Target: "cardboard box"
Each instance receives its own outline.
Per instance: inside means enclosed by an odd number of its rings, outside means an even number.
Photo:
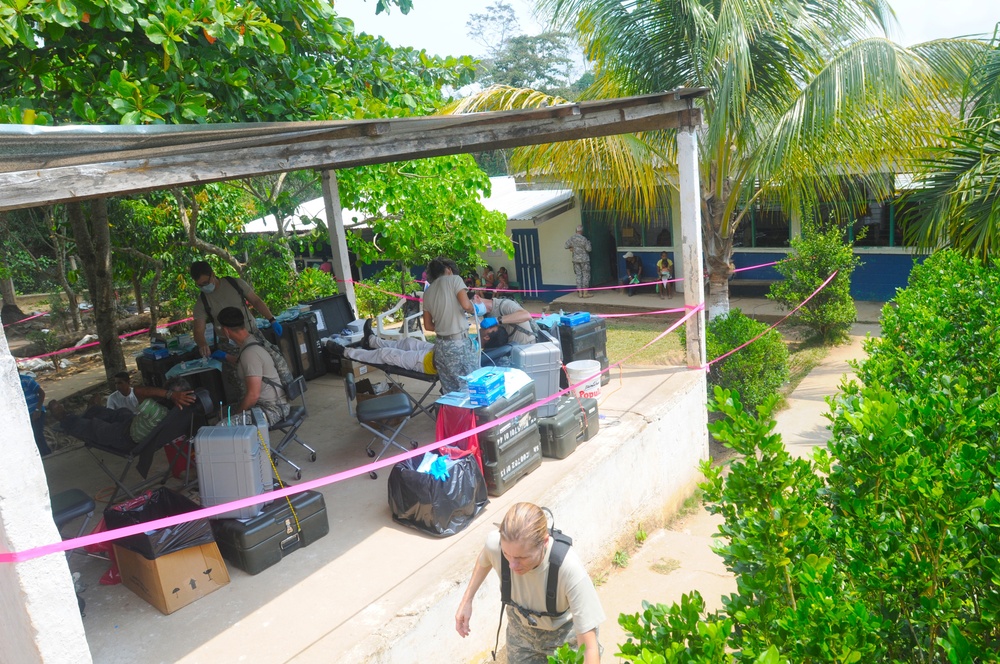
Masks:
[[[370,365],[352,361],[346,357],[340,359],[340,375],[345,377],[349,374],[353,374],[356,383],[357,382],[369,375],[372,370]]]
[[[228,571],[216,543],[209,543],[185,549],[150,560],[140,554],[115,544],[114,549],[123,584],[165,614],[170,614],[198,599],[229,583]]]

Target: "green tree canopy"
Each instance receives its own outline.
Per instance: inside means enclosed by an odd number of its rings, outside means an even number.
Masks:
[[[154,124],[282,121],[390,117],[432,113],[440,104],[442,86],[459,87],[473,80],[474,64],[472,58],[436,58],[410,48],[394,48],[382,39],[354,33],[352,21],[336,14],[330,0],[270,0],[260,3],[230,3],[223,0],[195,0],[182,6],[167,0],[0,0],[0,90],[0,122],[51,124]],[[127,233],[108,234],[109,214],[120,214],[122,209],[98,200],[89,205],[71,204],[67,206],[90,289],[109,376],[125,365],[115,334],[110,252],[113,243],[127,242]],[[163,233],[148,239],[173,240],[178,224],[189,246],[239,267],[223,241],[216,244],[199,238],[201,224],[238,223],[247,219],[216,217],[212,205],[199,204],[199,189],[177,193],[174,203],[160,203],[177,215]],[[423,191],[440,186],[460,198],[459,185],[425,178]],[[406,13],[410,0],[379,0],[377,12],[394,5]],[[177,250],[168,245],[153,247],[139,244],[150,258]],[[280,208],[288,204],[272,188],[266,196]],[[466,200],[478,200],[476,189],[465,191]],[[393,195],[391,182],[375,194]]]

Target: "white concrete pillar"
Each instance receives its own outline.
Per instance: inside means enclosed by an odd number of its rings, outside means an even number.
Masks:
[[[64,553],[58,553],[19,563],[0,563],[0,662],[87,663],[92,661],[84,630],[72,579]],[[60,536],[52,520],[48,487],[41,460],[34,439],[15,363],[4,334],[0,330],[0,420],[4,426],[4,472],[0,472],[0,552],[22,551],[60,540]]]
[[[679,193],[681,214],[681,228],[685,305],[689,310],[704,303],[703,253],[698,149],[696,127],[683,127],[677,132]],[[703,366],[707,357],[705,335],[705,312],[703,307],[699,312],[687,320],[686,326],[687,352],[687,368],[695,369]]]
[[[342,205],[340,200],[338,183],[335,171],[325,169],[322,173],[322,188],[325,207],[329,239],[333,256],[332,261],[333,270],[338,278],[344,280],[340,284],[341,292],[346,294],[351,307],[354,312],[358,312],[354,285],[350,281],[352,277],[343,218]]]

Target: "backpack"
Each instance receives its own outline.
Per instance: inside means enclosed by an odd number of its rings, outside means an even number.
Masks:
[[[572,538],[554,527],[554,519],[553,524],[548,531],[553,540],[553,544],[549,554],[549,565],[546,583],[546,611],[537,611],[523,607],[513,602],[511,595],[511,573],[508,561],[501,551],[501,611],[497,634],[496,648],[498,648],[499,635],[502,625],[505,607],[509,605],[518,610],[527,620],[532,627],[537,624],[536,616],[543,617],[558,617],[566,613],[569,609],[561,612],[557,610],[556,598],[559,570],[572,544]],[[496,649],[492,653],[494,661],[496,658]],[[547,508],[542,509],[548,512]]]
[[[267,383],[276,389],[281,389],[287,398],[289,391],[289,385],[294,381],[294,377],[285,359],[278,348],[269,343],[262,343],[255,339],[245,344],[240,350],[239,357],[246,348],[254,345],[261,346],[270,356],[275,366],[279,377],[280,383],[276,383],[273,379],[262,377],[263,382]]]

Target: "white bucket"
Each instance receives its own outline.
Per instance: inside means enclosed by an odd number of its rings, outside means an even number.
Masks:
[[[576,388],[577,395],[581,398],[590,398],[599,399],[601,395],[601,366],[599,361],[593,360],[580,360],[571,362],[566,365],[569,385],[574,385],[585,380],[587,381]]]

